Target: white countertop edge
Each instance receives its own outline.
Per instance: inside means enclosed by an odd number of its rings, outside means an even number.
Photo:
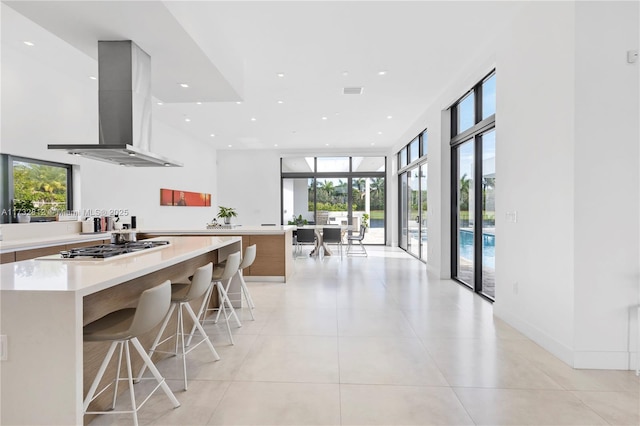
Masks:
[[[91,241],[99,241],[111,238],[111,232],[103,232],[105,233],[87,234],[81,234],[77,233],[73,234],[64,234],[51,237],[47,237],[26,239],[14,240],[0,241],[0,253],[5,253],[23,250],[34,249],[69,243]]]
[[[216,228],[212,229],[180,230],[139,230],[140,233],[148,235],[220,235],[222,234],[227,235],[282,235],[288,231],[296,230],[296,227],[291,225],[286,225],[284,226],[242,226],[230,229]]]
[[[216,241],[198,248],[194,248],[172,257],[128,272],[110,276],[108,279],[97,278],[92,284],[80,285],[69,282],[65,288],[43,288],[40,284],[42,278],[37,278],[32,288],[1,288],[0,292],[21,292],[28,293],[32,292],[45,293],[71,293],[80,298],[143,276],[201,255],[242,241],[240,236],[219,236],[224,241]],[[23,265],[30,269],[36,269],[49,262],[58,262],[70,265],[75,265],[100,271],[100,267],[108,264],[102,262],[113,262],[117,267],[118,258],[102,261],[87,261],[88,263],[78,263],[85,261],[62,260],[41,260],[33,259],[0,265],[3,275],[7,273],[12,274],[11,269]],[[154,252],[144,253],[136,253],[136,256],[154,255]]]
[[[97,283],[89,287],[85,287],[78,290],[67,290],[74,291],[77,295],[81,297],[121,284],[125,282],[171,266],[209,252],[241,241],[241,237],[230,237],[230,239],[222,243],[218,243],[192,251],[151,266],[141,269],[132,272],[106,281]]]

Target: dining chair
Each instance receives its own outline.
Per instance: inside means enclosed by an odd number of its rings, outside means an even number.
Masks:
[[[298,254],[297,258],[301,256],[302,250],[302,245],[316,245],[316,235],[314,229],[297,228],[296,246],[296,250]],[[317,255],[317,250],[315,254]]]
[[[364,238],[365,234],[367,228],[363,225],[360,225],[360,233],[357,235],[352,235],[347,237],[348,245],[346,253],[347,253],[347,256],[360,255],[369,256],[362,242]],[[361,250],[354,251],[353,248],[353,242],[358,242]]]
[[[342,258],[342,229],[335,227],[324,227],[322,233],[322,238],[323,244],[334,244],[338,245],[339,253]]]

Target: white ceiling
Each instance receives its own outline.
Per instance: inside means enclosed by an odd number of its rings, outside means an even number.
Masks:
[[[520,7],[520,2],[448,1],[393,1],[257,2],[235,1],[96,2],[92,1],[50,2],[19,1],[5,3],[65,41],[95,62],[98,39],[128,38],[134,41],[150,54],[152,59],[154,96],[165,105],[154,105],[154,116],[220,149],[258,149],[303,150],[366,150],[383,152],[396,143],[453,78],[463,75],[476,50],[490,42]],[[364,86],[363,95],[342,95],[343,87]],[[190,89],[179,88],[178,82],[190,83]]]

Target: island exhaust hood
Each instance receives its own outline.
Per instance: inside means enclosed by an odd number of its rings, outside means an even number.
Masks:
[[[98,41],[99,91],[99,144],[49,144],[47,149],[64,150],[71,154],[124,166],[137,167],[182,167],[183,164],[150,152],[152,99],[151,92],[151,57],[131,41]]]

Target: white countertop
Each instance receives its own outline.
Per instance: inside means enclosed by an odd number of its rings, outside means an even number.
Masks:
[[[169,240],[171,244],[155,249],[124,255],[102,260],[40,260],[36,259],[16,262],[0,265],[0,291],[47,292],[73,292],[79,296],[84,296],[178,263],[194,257],[241,241],[240,237],[225,236],[204,238],[199,236],[192,237],[168,237],[154,238],[160,240]]]
[[[0,253],[8,252],[27,249],[32,249],[69,243],[91,241],[99,241],[111,238],[111,232],[100,233],[82,234],[78,233],[66,234],[62,234],[54,236],[33,238],[12,240],[0,241]]]
[[[185,230],[139,230],[140,233],[151,235],[222,235],[256,235],[265,234],[263,235],[283,234],[287,231],[296,229],[296,227],[291,225],[280,225],[276,226],[238,226],[230,229],[224,228],[201,229]]]

